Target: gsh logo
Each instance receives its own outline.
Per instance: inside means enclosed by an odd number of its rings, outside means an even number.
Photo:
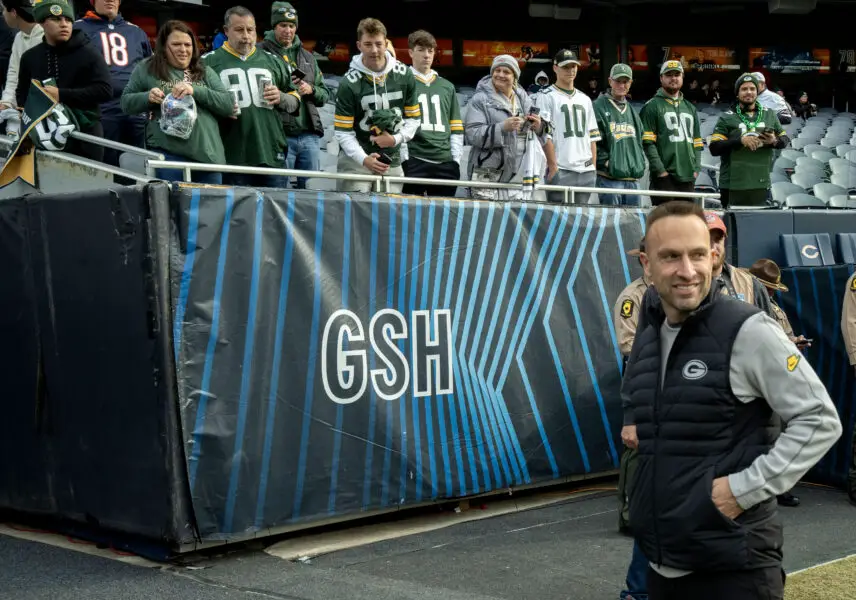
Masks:
[[[346,405],[355,402],[364,396],[370,382],[378,397],[389,401],[396,400],[406,393],[412,376],[412,393],[414,397],[453,394],[451,313],[448,309],[420,310],[411,313],[410,329],[403,314],[393,309],[383,309],[373,316],[368,326],[368,341],[363,325],[355,313],[342,309],[332,314],[324,327],[321,349],[323,387],[326,393],[333,402]],[[411,347],[409,360],[398,346],[398,342],[409,338]],[[370,352],[375,356],[375,368],[369,369]],[[433,329],[430,320],[433,316]]]

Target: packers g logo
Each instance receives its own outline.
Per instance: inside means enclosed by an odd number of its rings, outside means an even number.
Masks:
[[[58,5],[55,4],[50,7],[49,12],[54,16],[60,16],[62,13],[62,8]]]
[[[800,355],[796,354],[791,354],[787,359],[787,370],[792,373],[797,367],[801,359]]]
[[[621,304],[621,314],[622,318],[626,319],[631,317],[633,313],[634,305],[633,300],[627,299]]]

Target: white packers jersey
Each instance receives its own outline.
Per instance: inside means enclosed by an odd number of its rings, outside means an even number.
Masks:
[[[534,95],[534,102],[539,108],[541,117],[551,123],[552,132],[548,138],[552,139],[559,168],[576,172],[587,172],[596,170],[595,159],[592,155],[591,142],[598,142],[601,138],[591,100],[586,94],[578,90],[571,92],[560,89],[554,85]]]

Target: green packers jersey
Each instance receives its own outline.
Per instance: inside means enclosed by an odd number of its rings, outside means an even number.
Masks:
[[[771,186],[770,173],[774,155],[773,147],[764,146],[753,152],[741,145],[722,155],[719,178],[720,188],[734,190],[748,190],[767,189]],[[778,138],[786,134],[779,121],[776,112],[756,105],[762,111],[749,120],[749,128],[732,109],[720,115],[711,138],[711,142],[739,139],[753,126],[760,127],[773,131]],[[755,118],[760,118],[756,126]]]
[[[640,112],[640,116],[643,127],[642,141],[649,164],[652,179],[665,171],[677,180],[683,182],[695,181],[695,173],[701,168],[701,151],[704,143],[701,138],[699,121],[695,107],[680,94],[677,99],[669,98],[660,88],[656,95],[644,105]]]
[[[369,140],[372,135],[370,130],[371,118],[374,112],[381,109],[391,109],[404,119],[421,117],[421,113],[417,98],[414,76],[407,66],[397,60],[386,73],[371,75],[355,68],[350,68],[341,81],[337,92],[334,126],[336,132],[355,133],[362,150],[369,154],[381,151]],[[400,146],[383,150],[392,160],[391,166],[396,167],[401,165]]]
[[[220,128],[227,164],[250,166],[283,167],[287,142],[278,108],[267,105],[263,97],[263,88],[260,84],[261,78],[269,78],[278,89],[296,95],[284,60],[270,53],[255,47],[246,59],[242,59],[227,43],[220,48],[203,56],[205,64],[216,72],[227,90],[236,89],[238,93],[238,104],[240,112],[236,119],[220,119]]]
[[[455,88],[449,81],[433,73],[428,78],[414,72],[417,98],[420,107],[422,118],[421,125],[415,136],[408,144],[409,155],[429,162],[440,163],[452,161],[451,142],[451,135],[463,135],[464,130]]]

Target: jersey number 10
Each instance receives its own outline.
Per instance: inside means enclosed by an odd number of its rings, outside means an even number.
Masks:
[[[129,63],[128,51],[126,38],[121,34],[114,32],[100,32],[103,55],[108,66],[127,66]]]
[[[586,112],[583,106],[576,104],[572,105],[572,112],[569,104],[561,104],[561,110],[564,115],[565,125],[563,135],[564,138],[575,137],[584,137],[586,133]]]

